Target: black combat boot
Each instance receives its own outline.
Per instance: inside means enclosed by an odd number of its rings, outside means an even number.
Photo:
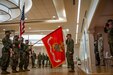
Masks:
[[[18,73],[20,71],[14,70],[12,70],[12,73]]]
[[[10,72],[4,71],[2,71],[1,74],[10,74]]]
[[[25,72],[25,70],[21,69],[19,69],[19,72]]]
[[[29,69],[25,69],[25,71],[31,71]]]

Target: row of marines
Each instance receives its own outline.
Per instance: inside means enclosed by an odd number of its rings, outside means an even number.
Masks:
[[[30,71],[28,68],[29,62],[29,52],[30,52],[32,47],[30,46],[29,45],[29,41],[27,40],[26,39],[24,44],[23,40],[24,42],[24,38],[22,36],[20,39],[18,35],[16,35],[14,36],[13,41],[11,41],[10,36],[11,32],[9,31],[5,31],[5,36],[2,40],[3,45],[2,52],[1,63],[1,67],[2,71],[1,74],[9,74],[11,73],[7,71],[8,65],[9,67],[10,60],[11,58],[11,64],[12,72],[15,73],[19,72]],[[17,67],[19,64],[19,71],[17,71]]]

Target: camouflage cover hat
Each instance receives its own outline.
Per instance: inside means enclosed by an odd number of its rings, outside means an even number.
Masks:
[[[9,33],[11,34],[11,32],[12,31],[8,30],[4,32],[6,33],[4,34]]]
[[[28,41],[30,40],[26,40],[24,41]]]
[[[108,19],[107,23],[110,22],[112,22],[113,20],[112,19]]]
[[[71,34],[67,34],[66,38],[67,36],[71,36]]]

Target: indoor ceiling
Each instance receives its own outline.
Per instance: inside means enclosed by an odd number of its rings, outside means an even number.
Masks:
[[[32,3],[32,1],[30,0],[0,0],[0,23],[4,22],[5,21],[10,21],[16,18],[21,15],[21,11],[23,7],[24,3],[25,5],[25,12],[27,12],[31,9]]]
[[[113,8],[112,10],[113,4],[113,0],[100,0],[99,4],[96,10],[93,18],[91,24],[90,29],[92,29],[96,27],[104,27],[106,22],[107,22],[108,19],[113,19]]]
[[[26,15],[25,31],[26,33],[24,34],[42,34],[42,33],[46,35],[52,31],[56,29],[60,26],[62,26],[64,30],[69,29],[69,32],[66,33],[71,33],[73,36],[74,41],[75,39],[76,30],[77,18],[78,4],[78,0],[32,0],[33,2],[32,8],[31,9]],[[19,23],[20,19],[19,18],[21,17],[19,17],[16,19],[8,22],[0,23],[0,38],[3,38],[4,32],[6,30],[15,30],[16,33],[20,32],[19,31]],[[80,17],[80,22],[79,26],[80,24],[79,33],[81,28],[81,27],[85,12],[89,7],[90,1],[91,0],[81,0]],[[73,4],[73,1],[75,1],[75,4]]]
[[[34,19],[35,20],[47,20],[55,18],[59,18],[57,16],[57,14],[54,4],[52,0],[31,0],[33,1],[33,5],[31,10],[30,11],[27,15],[26,17],[30,20]]]
[[[26,19],[27,17],[26,22],[28,23],[25,23],[26,27],[25,30],[26,28],[26,32],[29,32],[29,34],[34,31],[35,34],[37,31],[41,33],[42,32],[38,30],[55,30],[55,29],[59,27],[57,26],[61,26],[63,25],[68,27],[64,27],[64,28],[68,28],[69,26],[66,25],[68,24],[72,25],[68,22],[73,22],[74,20],[76,24],[77,5],[77,0],[75,5],[73,5],[73,0],[31,0],[33,1],[33,5],[30,11],[26,14]],[[9,30],[16,30],[14,31],[18,32],[19,24],[20,19],[18,17],[17,19],[7,22],[1,23],[0,26],[0,32],[4,32],[4,30],[2,29]],[[56,19],[60,17],[63,17],[62,13],[63,11],[66,12],[66,19],[68,19],[68,21],[62,22],[51,23],[47,23],[44,21],[48,20],[52,20],[51,19],[53,20]],[[56,5],[55,3],[53,4],[54,1],[56,1]],[[52,17],[55,16],[55,18]],[[30,30],[29,28],[30,26]],[[75,31],[75,28],[74,29]]]

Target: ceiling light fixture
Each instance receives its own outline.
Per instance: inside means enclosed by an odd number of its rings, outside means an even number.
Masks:
[[[31,29],[31,27],[28,28]]]
[[[77,23],[76,30],[77,35],[78,34],[78,30],[79,26]]]
[[[57,26],[60,27],[62,26]]]
[[[77,18],[77,24],[79,24],[79,21],[80,17],[79,19],[80,15],[80,12],[81,0],[78,0],[78,7]]]
[[[6,29],[3,29],[4,32]]]
[[[5,21],[9,21],[14,19],[20,16],[21,14],[22,9],[23,5],[24,2],[25,4],[25,8],[26,6],[25,13],[29,11],[31,9],[32,5],[32,0],[0,0],[0,23],[4,22]]]
[[[55,17],[57,16],[53,16],[53,19],[57,18]]]
[[[69,29],[66,29],[67,32],[69,32]]]
[[[78,10],[77,15],[77,19],[76,32],[76,39],[75,37],[76,41],[75,43],[77,44],[78,42],[78,35],[79,23],[80,16],[80,12],[81,0],[78,0]]]
[[[27,18],[24,19],[27,20]]]

